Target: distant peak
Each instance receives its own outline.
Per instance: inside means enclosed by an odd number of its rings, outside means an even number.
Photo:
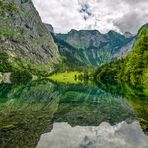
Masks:
[[[54,33],[54,29],[52,25],[50,24],[48,24],[44,23],[44,24],[48,30],[49,32]]]
[[[117,35],[124,36],[122,34],[113,30],[111,30],[107,33],[105,34],[110,36],[111,35]]]
[[[92,33],[92,34],[96,33],[101,34],[99,31],[94,29],[95,30],[77,30],[73,29],[68,33]]]
[[[133,36],[130,32],[125,32],[124,35],[126,38],[129,38]]]
[[[79,30],[73,29],[71,29],[69,33],[72,32],[77,32]]]
[[[107,33],[117,33],[113,30],[111,30]]]

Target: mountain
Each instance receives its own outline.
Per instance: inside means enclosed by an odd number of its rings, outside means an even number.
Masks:
[[[44,24],[48,30],[48,32],[54,33],[54,29],[52,25],[50,24],[48,24],[44,23]]]
[[[102,66],[103,67],[98,68],[98,69],[95,74],[95,78],[98,80],[108,81],[121,81],[131,83],[135,85],[138,84],[143,85],[147,85],[148,83],[148,24],[145,24],[138,32],[138,34],[136,38],[136,41],[133,48],[131,52],[130,51],[126,57],[110,63]]]
[[[56,44],[55,44],[51,34],[50,34],[45,26],[42,22],[40,17],[33,4],[31,0],[12,0],[5,0],[0,2],[0,44],[1,42],[0,49],[0,56],[3,56],[3,61],[0,62],[6,62],[7,60],[7,66],[3,67],[3,65],[1,65],[1,71],[3,68],[3,72],[7,72],[10,71],[10,66],[11,68],[21,70],[19,69],[24,69],[30,72],[33,72],[33,74],[42,74],[46,73],[46,76],[52,69],[52,63],[58,63],[60,58],[58,49]],[[9,68],[6,67],[9,65]],[[7,57],[6,61],[5,57]]]
[[[130,32],[125,32],[124,35],[126,38],[129,38],[133,36]]]
[[[131,50],[134,42],[133,41],[135,37],[134,36],[128,37],[125,36],[118,33],[114,31],[109,31],[109,32],[105,34],[101,34],[99,31],[95,30],[82,30],[78,31],[73,29],[74,30],[72,30],[66,34],[56,34],[56,38],[62,40],[76,49],[75,53],[73,56],[80,61],[86,64],[87,65],[91,65],[95,66],[105,64],[120,57],[122,57],[117,55],[120,54],[120,51],[122,48],[127,51],[122,54],[122,56],[124,56]]]
[[[146,24],[144,24],[140,29],[138,32],[138,33],[143,29],[148,29],[148,23]]]
[[[64,41],[60,39],[55,36],[54,29],[51,24],[46,24],[44,23],[46,27],[48,30],[48,31],[52,36],[58,48],[61,60],[61,62],[57,64],[54,65],[54,70],[60,72],[58,71],[74,70],[81,70],[81,71],[87,68],[86,64],[78,59],[76,58],[75,57],[77,53],[77,48],[75,48],[69,44]]]
[[[136,39],[136,35],[131,41],[124,46],[119,49],[114,55],[115,58],[113,59],[118,59],[124,57],[130,52],[134,45]]]
[[[86,69],[87,69],[87,65],[82,61],[78,60],[81,58],[78,56],[81,56],[77,53],[79,53],[77,48],[75,48],[69,44],[64,41],[57,38],[56,38],[54,34],[52,34],[54,39],[54,42],[57,44],[59,51],[62,61],[61,64],[59,64],[55,65],[55,68],[53,68],[57,70],[55,71],[59,71],[74,70],[78,70],[82,71]]]

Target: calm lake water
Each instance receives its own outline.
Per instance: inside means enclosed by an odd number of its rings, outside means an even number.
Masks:
[[[146,136],[148,132],[148,88],[134,88],[126,84],[122,85],[96,84],[91,83],[77,84],[65,84],[54,82],[47,80],[41,80],[39,81],[34,81],[23,84],[0,84],[0,148],[35,148],[33,147],[41,148],[60,148],[81,147],[85,148],[90,147],[109,148],[113,147],[140,148],[148,147],[148,137]]]

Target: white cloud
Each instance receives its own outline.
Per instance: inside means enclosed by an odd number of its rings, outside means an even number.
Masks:
[[[120,32],[131,31],[132,33],[136,33],[140,26],[144,25],[143,24],[148,22],[148,0],[109,0],[55,0],[43,0],[45,1],[37,0],[33,0],[34,4],[38,11],[41,17],[43,22],[48,23],[53,25],[55,32],[67,32],[71,30],[72,29],[78,29],[76,30],[85,29],[96,29],[103,33],[105,33],[109,31],[110,30],[114,30]]]

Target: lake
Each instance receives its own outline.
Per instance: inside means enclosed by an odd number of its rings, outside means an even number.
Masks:
[[[18,84],[4,83],[0,84],[0,148],[35,148],[33,147],[41,148],[73,148],[80,147],[85,148],[89,147],[110,148],[120,147],[121,148],[144,148],[148,147],[148,137],[146,136],[148,133],[148,91],[147,87],[142,87],[135,88],[126,84],[106,84],[90,82],[84,82],[80,84],[66,84],[53,81],[47,79],[45,80],[39,80],[33,81],[23,84]]]

